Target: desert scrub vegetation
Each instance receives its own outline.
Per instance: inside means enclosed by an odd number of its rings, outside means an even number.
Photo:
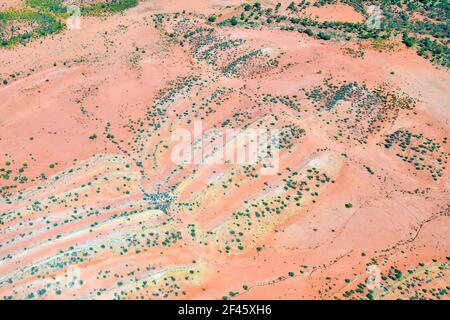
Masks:
[[[23,8],[15,9],[11,9],[0,13],[0,47],[9,47],[18,44],[26,44],[31,40],[36,38],[45,36],[60,32],[65,28],[65,21],[70,15],[68,12],[69,2],[64,0],[27,0]],[[114,14],[135,6],[138,4],[138,0],[109,0],[105,1],[91,2],[87,4],[79,3],[81,14],[85,15],[98,16],[108,14]]]
[[[296,111],[300,111],[300,104],[299,100],[297,96],[290,96],[284,95],[286,96],[273,95],[269,93],[270,94],[263,94],[261,97],[264,103],[269,104],[280,104],[288,107]]]
[[[26,0],[26,5],[30,7],[38,10],[41,12],[50,12],[56,14],[66,13],[67,9],[65,5],[63,0]]]
[[[246,52],[235,59],[223,68],[223,73],[228,76],[233,77],[243,77],[250,76],[264,72],[278,66],[278,61],[277,57],[273,58],[269,54],[267,49],[257,49],[247,52]]]
[[[412,98],[402,93],[392,92],[382,86],[370,90],[365,84],[351,83],[332,84],[329,80],[324,80],[324,86],[316,87],[306,93],[307,98],[315,105],[317,115],[328,125],[332,122],[336,124],[337,132],[333,132],[335,141],[362,144],[366,144],[371,136],[379,131],[385,126],[394,122],[398,117],[401,112],[414,112],[415,102]]]
[[[10,198],[14,196],[13,192],[17,190],[19,186],[25,184],[30,178],[24,173],[28,167],[27,163],[23,163],[20,167],[16,168],[13,167],[14,164],[10,161],[5,161],[4,165],[0,166],[0,199],[5,200],[5,203],[10,203]],[[0,220],[0,226],[2,223],[1,218]]]
[[[232,254],[239,254],[249,248],[254,248],[263,237],[263,235],[288,219],[291,213],[308,203],[316,203],[319,196],[319,191],[329,184],[336,182],[330,176],[311,166],[305,170],[297,171],[294,169],[286,168],[285,175],[279,187],[285,191],[281,194],[274,194],[260,199],[256,199],[247,203],[245,209],[233,212],[232,217],[229,221],[218,228],[210,231],[206,233],[206,239],[210,239],[215,246],[218,253],[227,255]],[[251,166],[244,166],[244,170],[251,175],[255,168]],[[289,142],[285,147],[289,148]],[[304,134],[300,130],[300,134]],[[259,178],[256,174],[255,178]]]
[[[259,2],[241,4],[237,9],[242,10],[241,14],[222,21],[216,24],[220,27],[234,27],[257,28],[261,27],[302,33],[312,37],[324,40],[350,41],[358,39],[401,39],[406,46],[415,48],[418,55],[437,65],[450,67],[450,51],[448,44],[450,33],[449,25],[450,7],[447,1],[415,0],[411,1],[393,0],[377,1],[345,0],[339,1],[351,6],[365,18],[365,22],[318,21],[302,11],[309,6],[321,7],[339,2],[335,0],[321,0],[313,3],[304,1],[298,3],[292,2],[285,8],[279,3],[274,6],[264,6]],[[377,6],[381,12],[379,28],[372,28],[366,22],[372,17],[372,13],[368,11],[369,6]]]
[[[136,6],[140,2],[137,0],[109,0],[107,1],[99,2],[81,6],[81,13],[84,15],[88,15],[99,16],[101,15],[121,12],[128,9]]]
[[[210,65],[217,66],[222,57],[232,53],[233,49],[245,43],[245,41],[241,39],[230,39],[227,37],[217,35],[212,28],[204,28],[200,27],[190,30],[189,25],[181,26],[180,24],[180,30],[183,34],[183,40],[188,42],[192,54],[198,61],[205,61]]]
[[[423,171],[428,173],[436,181],[442,176],[448,161],[448,156],[443,150],[442,144],[431,139],[425,137],[421,134],[415,134],[407,130],[397,130],[385,138],[385,149],[396,151],[396,156],[413,166],[417,172]]]
[[[17,44],[25,44],[32,39],[35,38],[55,33],[61,31],[64,27],[60,19],[56,18],[55,16],[44,13],[37,12],[26,9],[20,10],[11,10],[4,12],[0,12],[0,45],[3,47],[11,46]]]
[[[229,77],[252,77],[271,70],[278,66],[278,62],[281,54],[274,56],[272,48],[254,49],[247,45],[245,39],[233,38],[229,35],[222,35],[217,32],[216,28],[203,26],[197,19],[180,15],[154,15],[155,26],[159,29],[161,33],[167,35],[172,41],[186,47],[198,63],[205,62],[224,74]],[[169,24],[171,28],[169,33],[166,29]]]
[[[70,5],[74,5],[79,6],[82,14],[87,15],[100,16],[109,13],[115,13],[120,12],[133,7],[137,5],[139,1],[137,0],[101,0],[84,2],[80,0],[76,1],[58,0],[27,0],[26,3],[29,7],[53,13],[54,14],[63,14],[67,13],[67,9]]]
[[[447,299],[449,294],[450,286],[445,284],[445,274],[449,267],[448,259],[442,257],[439,259],[434,259],[426,263],[421,262],[415,266],[410,266],[405,270],[393,264],[380,273],[379,286],[371,289],[368,285],[368,278],[363,281],[352,281],[349,279],[345,279],[345,286],[342,294],[342,298],[352,300],[371,300],[392,299],[393,296],[400,294],[402,299],[417,300],[436,300]]]
[[[145,118],[141,118],[131,122],[126,127],[129,132],[134,136],[133,140],[126,145],[122,145],[115,138],[111,131],[110,125],[106,125],[104,133],[106,138],[116,145],[118,149],[128,156],[132,158],[134,162],[138,164],[143,175],[145,174],[143,168],[143,163],[154,157],[154,154],[150,154],[146,153],[145,146],[147,142],[150,138],[158,133],[168,120],[168,110],[170,110],[170,106],[176,99],[185,97],[190,91],[203,85],[201,78],[197,76],[181,77],[169,82],[166,87],[160,90],[157,97],[152,104],[148,106]]]
[[[296,140],[297,140],[304,136],[306,131],[298,126],[293,124],[289,124],[284,126],[283,126],[281,130],[280,129],[278,148],[281,149],[288,149],[292,148],[295,144]]]

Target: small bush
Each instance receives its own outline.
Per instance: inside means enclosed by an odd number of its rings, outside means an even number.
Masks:
[[[331,39],[331,35],[322,31],[321,30],[318,34],[318,37],[323,40],[329,40]]]

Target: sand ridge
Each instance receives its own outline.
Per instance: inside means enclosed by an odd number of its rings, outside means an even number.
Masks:
[[[372,40],[327,41],[267,26],[256,28],[220,26],[207,20],[213,13],[228,18],[246,9],[234,7],[242,2],[212,0],[189,3],[177,1],[142,1],[137,7],[106,17],[82,17],[82,30],[67,30],[12,48],[0,49],[0,78],[10,80],[0,87],[0,276],[0,298],[35,299],[345,299],[448,298],[449,268],[449,146],[448,97],[449,73],[445,67],[437,67],[399,42],[393,50],[374,48]],[[263,163],[248,166],[187,164],[179,167],[170,160],[175,143],[170,136],[177,127],[192,130],[195,121],[202,121],[204,129],[247,128],[285,129],[278,173],[272,177],[259,174]],[[346,5],[311,9],[311,14],[322,14],[324,20],[362,21],[361,15]],[[370,265],[382,273],[380,288],[370,291],[367,287]],[[348,48],[365,52],[361,58]],[[281,1],[283,11],[291,1]]]

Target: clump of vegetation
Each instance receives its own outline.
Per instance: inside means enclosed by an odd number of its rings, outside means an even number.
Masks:
[[[97,16],[109,13],[115,13],[120,12],[133,7],[137,5],[139,1],[137,0],[100,0],[96,1],[92,1],[86,4],[83,3],[83,1],[75,2],[74,5],[79,5],[82,15],[92,15]],[[29,7],[37,9],[42,12],[42,11],[49,12],[56,15],[63,14],[67,13],[67,9],[70,4],[72,4],[67,1],[63,0],[27,0],[26,3]]]
[[[53,34],[62,31],[65,27],[65,21],[68,16],[68,4],[63,0],[27,0],[24,7],[20,9],[11,9],[4,12],[0,12],[0,47],[7,47],[19,44],[25,44],[36,38]],[[108,0],[86,4],[79,4],[82,15],[100,15],[117,13],[137,5],[139,0]]]
[[[331,35],[325,32],[321,31],[318,33],[318,37],[323,40],[329,40],[331,39]]]
[[[347,290],[341,295],[347,299],[362,299],[375,300],[388,298],[392,299],[395,296],[412,300],[426,300],[435,299],[440,300],[445,299],[448,295],[450,287],[445,285],[442,281],[449,269],[450,264],[443,259],[444,261],[433,259],[432,263],[421,263],[417,266],[406,270],[402,270],[394,264],[387,268],[385,272],[380,272],[379,276],[371,279],[368,277],[363,281],[345,281],[347,285]],[[375,288],[370,288],[369,283],[375,284],[373,281],[377,281]]]
[[[117,0],[113,1],[109,1],[90,4],[81,6],[81,13],[84,15],[89,15],[98,16],[106,14],[112,14],[120,12],[136,6],[139,1],[137,0]]]
[[[31,40],[31,39],[52,34],[61,31],[64,27],[61,20],[52,15],[44,13],[36,12],[26,9],[21,10],[11,10],[4,12],[0,12],[0,25],[4,25],[0,30],[0,45],[4,47],[11,46],[17,44],[25,44]]]
[[[292,169],[286,169],[286,177],[280,187],[285,191],[281,194],[268,197],[258,200],[254,200],[248,203],[245,209],[239,211],[233,212],[231,221],[221,227],[213,232],[207,234],[207,237],[212,237],[218,246],[218,252],[224,254],[238,254],[248,248],[248,246],[254,246],[258,241],[262,231],[272,228],[289,217],[289,212],[302,206],[304,201],[309,201],[315,204],[321,188],[334,181],[331,177],[315,168],[311,167],[301,172],[296,171]],[[244,166],[244,174],[252,178],[258,178],[253,165]]]
[[[370,136],[381,129],[383,124],[392,123],[398,116],[400,110],[412,110],[415,105],[415,101],[405,95],[389,91],[382,86],[371,91],[365,84],[351,83],[334,84],[325,79],[324,86],[318,86],[306,93],[307,98],[317,107],[317,112],[325,123],[335,122],[337,126],[337,131],[333,137],[338,141],[347,142],[355,142],[361,144],[366,144]]]
[[[385,138],[385,148],[397,151],[396,152],[396,156],[400,158],[405,162],[413,166],[417,172],[423,171],[428,172],[436,182],[442,176],[448,162],[448,156],[443,150],[441,144],[431,139],[425,137],[421,134],[416,134],[412,133],[408,130],[397,130]]]
[[[366,22],[359,23],[328,21],[321,22],[310,17],[300,15],[301,11],[308,6],[312,5],[319,7],[338,2],[334,0],[321,0],[313,3],[304,1],[298,3],[292,2],[281,12],[281,3],[273,7],[263,7],[258,1],[252,5],[247,3],[243,5],[245,11],[239,19],[235,16],[218,24],[220,26],[234,26],[250,28],[262,26],[287,31],[297,31],[324,40],[334,39],[347,41],[357,39],[364,39],[385,40],[392,39],[401,33],[403,43],[409,47],[413,47],[419,55],[436,64],[450,67],[450,51],[448,44],[450,33],[448,18],[450,14],[450,7],[447,1],[405,1],[391,0],[379,2],[358,0],[342,0],[366,17]],[[378,5],[381,11],[379,28],[373,28],[367,22],[371,17],[371,13],[367,9],[369,5]],[[425,19],[412,18],[416,14],[422,15]]]
[[[56,14],[66,13],[67,12],[67,8],[65,5],[63,0],[26,0],[26,4],[30,7],[36,9],[37,9],[41,12],[50,12]]]

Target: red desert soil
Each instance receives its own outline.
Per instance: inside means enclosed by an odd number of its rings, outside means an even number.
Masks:
[[[366,19],[352,7],[348,5],[340,3],[341,4],[336,4],[328,5],[320,7],[309,7],[304,10],[304,13],[313,17],[317,16],[319,21],[324,21],[347,22],[355,22],[353,23],[362,22]]]
[[[366,53],[358,59],[347,53],[348,44],[312,39],[306,35],[278,30],[215,27],[204,20],[212,12],[228,13],[226,6],[238,5],[241,1],[175,1],[159,0],[143,2],[121,14],[99,18],[82,18],[82,30],[70,30],[17,47],[0,50],[0,78],[9,80],[0,90],[0,187],[4,187],[0,199],[0,298],[178,299],[219,299],[226,298],[259,299],[346,299],[348,291],[367,293],[366,277],[379,271],[382,275],[381,287],[374,289],[373,298],[392,299],[414,294],[415,290],[448,288],[450,276],[448,265],[450,248],[448,142],[450,122],[448,91],[450,75],[446,69],[438,68],[400,43],[395,50],[378,52],[369,41],[359,43]],[[196,120],[202,120],[204,129],[273,127],[290,129],[292,145],[281,149],[278,173],[270,177],[259,174],[260,166],[173,164],[170,154],[176,144],[170,134],[177,128],[191,129]],[[330,101],[315,101],[306,94],[330,84],[338,86],[356,82],[352,98],[337,101],[329,112],[321,107]],[[423,171],[398,156],[414,156],[414,148],[384,147],[388,136],[402,139],[401,131],[419,146],[433,140],[437,145],[419,161]],[[360,15],[341,4],[311,11],[326,20],[360,21]],[[206,47],[182,37],[185,26],[211,28]],[[218,41],[235,41],[240,45],[201,59],[201,53]],[[248,63],[236,65],[238,77],[225,74],[231,62],[260,48],[262,53]],[[186,14],[164,16],[163,21],[155,21],[155,13],[173,13],[186,10]],[[399,269],[404,274],[401,284],[397,279]],[[374,92],[380,92],[386,100],[379,100]]]
[[[0,10],[3,11],[10,8],[18,8],[22,6],[25,1],[23,0],[3,0],[1,1],[0,2]]]

